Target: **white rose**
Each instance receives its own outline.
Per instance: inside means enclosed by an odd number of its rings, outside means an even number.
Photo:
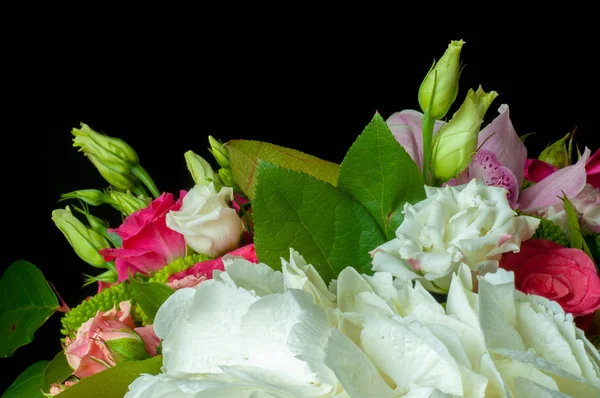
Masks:
[[[166,223],[169,228],[182,234],[190,247],[197,252],[214,257],[220,256],[238,247],[243,230],[243,223],[236,210],[229,206],[229,202],[233,200],[233,190],[229,187],[224,187],[217,193],[213,183],[207,186],[197,185],[189,191],[183,200],[182,205],[179,211],[170,211],[166,217]]]
[[[452,273],[457,271],[462,262],[474,271],[481,273],[496,270],[502,253],[519,250],[521,241],[528,239],[533,235],[539,223],[539,219],[525,216],[516,216],[508,201],[505,189],[493,186],[486,186],[480,179],[473,179],[468,184],[452,187],[437,188],[426,186],[427,199],[414,205],[406,204],[404,209],[405,219],[395,232],[397,237],[374,250],[373,267],[374,271],[387,271],[406,282],[417,278],[428,290],[447,293]]]

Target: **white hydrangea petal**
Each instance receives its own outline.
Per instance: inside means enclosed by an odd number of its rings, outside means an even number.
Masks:
[[[434,388],[428,387],[418,387],[413,389],[406,394],[402,395],[403,398],[453,398],[453,396],[442,392]]]
[[[516,398],[572,398],[571,396],[562,393],[548,388],[544,386],[522,377],[517,377],[514,384],[515,388]]]
[[[461,374],[456,363],[452,358],[443,344],[424,328],[419,326],[416,321],[380,319],[371,321],[366,323],[361,334],[361,341],[363,349],[377,369],[395,382],[400,393],[406,393],[413,387],[419,386],[436,388],[445,393],[459,395],[463,394]]]
[[[331,334],[325,352],[325,364],[332,369],[341,384],[348,395],[354,398],[367,398],[371,397],[390,398],[396,397],[392,389],[388,386],[375,367],[369,360],[362,350],[339,331],[334,329]]]
[[[485,352],[482,356],[479,362],[479,373],[488,378],[488,384],[486,388],[486,396],[502,398],[512,398],[512,394],[504,382],[489,353]]]
[[[424,306],[435,312],[442,314],[445,314],[443,306],[437,302],[433,296],[424,288],[419,281],[415,281],[414,288],[409,285],[403,284],[398,290],[397,297],[395,301],[395,306],[396,312],[403,316],[413,314],[418,306]]]
[[[325,311],[315,303],[308,293],[291,288],[282,294],[274,294],[262,298],[252,305],[242,319],[241,332],[248,351],[248,359],[246,364],[277,375],[290,384],[296,384],[308,386],[312,385],[321,389],[331,390],[335,381],[332,372],[323,365],[324,349],[331,330]],[[332,383],[326,386],[326,382]]]
[[[307,292],[312,295],[315,303],[326,308],[334,307],[335,295],[330,292],[320,275],[311,264],[307,264],[305,260],[297,251],[290,249],[290,261],[281,258],[282,266],[283,278],[285,289],[299,289]]]
[[[511,359],[504,359],[495,361],[496,368],[501,375],[503,380],[514,395],[518,395],[515,388],[515,378],[523,377],[552,390],[558,391],[559,389],[554,379],[530,364]]]
[[[156,313],[153,326],[155,334],[162,339],[166,338],[177,324],[179,320],[184,319],[188,313],[196,290],[192,288],[184,288],[176,291],[161,305]]]
[[[406,283],[410,283],[410,281],[419,277],[419,274],[415,273],[413,269],[406,263],[406,261],[400,258],[398,253],[391,253],[380,251],[376,251],[374,255],[372,263],[373,265],[372,269],[375,271],[384,272],[388,272],[398,279]]]
[[[357,312],[355,301],[358,294],[363,292],[374,293],[368,282],[364,280],[362,276],[352,267],[347,267],[339,273],[337,281],[337,307],[343,312]]]
[[[525,346],[519,334],[515,328],[516,324],[516,312],[514,282],[514,273],[499,269],[497,273],[491,274],[487,274],[482,278],[479,279],[479,285],[478,289],[480,324],[488,347],[509,348],[521,350],[525,350]]]
[[[480,329],[480,326],[478,312],[478,297],[464,287],[461,279],[456,274],[452,274],[452,282],[449,291],[446,304],[446,314],[454,317],[459,320],[476,329]]]
[[[489,381],[486,377],[459,364],[459,369],[461,373],[462,377],[463,387],[463,396],[473,398],[486,398],[485,392]]]
[[[392,274],[388,272],[375,272],[372,276],[366,275],[362,275],[363,279],[367,282],[375,294],[376,294],[386,301],[390,301],[396,298],[397,294],[397,290],[394,284],[394,280]]]
[[[189,308],[188,313],[163,341],[163,364],[166,370],[172,372],[180,371],[190,373],[220,373],[219,365],[228,365],[245,363],[247,355],[247,348],[240,332],[242,317],[248,309],[258,299],[248,291],[219,283],[201,283],[196,288],[192,303]]]
[[[227,273],[237,286],[254,292],[257,296],[261,297],[269,294],[278,293],[282,293],[284,289],[283,276],[281,272],[275,270],[267,265],[262,263],[254,264],[244,258],[237,257],[233,258],[223,258],[224,268]]]

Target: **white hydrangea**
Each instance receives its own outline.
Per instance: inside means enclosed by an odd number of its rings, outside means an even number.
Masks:
[[[452,274],[446,307],[439,304],[418,281],[408,284],[386,272],[376,272],[373,276],[362,275],[352,268],[345,268],[328,288],[312,265],[306,263],[298,253],[291,250],[289,261],[283,260],[282,272],[238,258],[225,260],[225,272],[215,271],[213,280],[175,292],[159,310],[155,319],[155,331],[163,341],[163,373],[155,376],[143,375],[130,385],[126,398],[155,397],[234,397],[246,398],[287,397],[387,398],[402,397],[425,398],[462,397],[600,397],[600,356],[581,331],[574,326],[572,316],[564,313],[556,303],[534,296],[526,296],[514,290],[513,274],[502,270],[479,279],[479,293],[473,293],[470,268],[463,264]]]
[[[414,205],[406,204],[404,210],[405,218],[396,231],[396,238],[373,250],[373,270],[378,271],[385,271],[406,282],[417,278],[428,290],[436,292],[448,292],[452,274],[458,270],[461,264],[465,264],[476,273],[482,274],[489,271],[496,271],[502,253],[519,250],[521,241],[528,239],[533,235],[539,223],[539,219],[526,216],[517,216],[511,207],[504,188],[485,185],[480,179],[473,179],[468,184],[439,188],[426,186],[426,199]]]

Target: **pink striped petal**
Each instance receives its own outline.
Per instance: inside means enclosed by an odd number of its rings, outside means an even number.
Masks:
[[[584,153],[577,163],[559,170],[551,174],[547,177],[536,184],[522,191],[519,200],[519,206],[523,212],[533,212],[546,207],[560,204],[564,193],[569,198],[575,197],[585,187],[586,181],[586,174],[585,165],[590,155],[590,149],[586,147]]]
[[[481,131],[478,137],[478,146],[494,153],[501,164],[509,169],[516,178],[519,188],[523,184],[525,163],[527,158],[527,149],[517,134],[510,119],[509,108],[505,103],[498,108],[499,115]]]
[[[385,121],[396,139],[407,152],[420,169],[422,169],[423,156],[422,143],[422,124],[423,114],[415,110],[404,110],[393,114]],[[436,121],[434,125],[434,134],[445,123],[441,121]]]
[[[589,158],[586,164],[587,183],[592,185],[595,188],[600,189],[600,149],[597,149],[595,153]]]

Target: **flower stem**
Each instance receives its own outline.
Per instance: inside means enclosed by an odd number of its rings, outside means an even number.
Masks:
[[[430,180],[430,169],[432,150],[432,141],[433,131],[435,120],[430,116],[429,112],[425,112],[422,123],[422,132],[423,154],[423,174],[426,184],[429,184]]]
[[[139,163],[132,167],[131,172],[142,181],[142,182],[149,190],[155,199],[159,197],[160,193],[154,182],[150,176],[144,168],[143,168]]]

